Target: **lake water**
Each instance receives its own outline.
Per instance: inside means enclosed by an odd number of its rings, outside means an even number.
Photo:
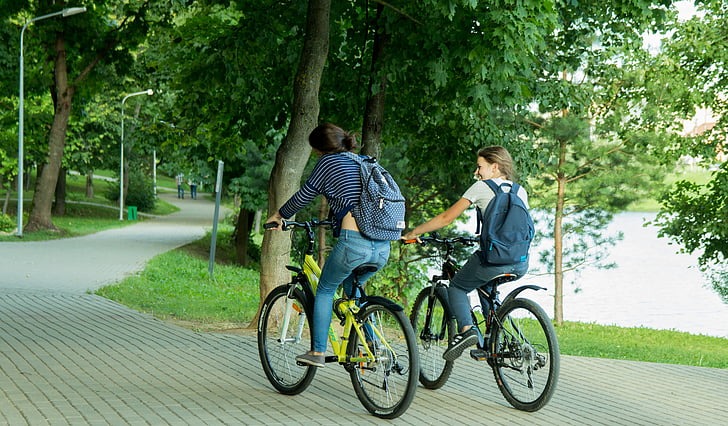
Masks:
[[[654,218],[654,214],[644,213],[622,213],[617,216],[606,232],[611,235],[619,231],[624,232],[624,239],[611,249],[609,261],[617,262],[617,268],[608,270],[586,269],[576,279],[581,291],[575,292],[569,276],[564,281],[564,319],[568,321],[593,322],[598,324],[675,330],[728,338],[728,307],[712,289],[697,267],[697,256],[677,253],[679,246],[671,245],[667,239],[657,237],[657,228],[650,226],[644,227],[643,223]],[[553,276],[528,276],[518,281],[519,284],[532,283],[547,287],[547,291],[529,291],[522,293],[540,304],[549,315],[553,316]],[[516,284],[507,284],[502,287],[502,294],[506,294]],[[474,220],[466,229],[474,229]]]

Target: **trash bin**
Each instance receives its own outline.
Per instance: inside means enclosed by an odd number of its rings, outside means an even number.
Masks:
[[[127,220],[137,220],[137,207],[135,206],[128,206],[128,209]]]

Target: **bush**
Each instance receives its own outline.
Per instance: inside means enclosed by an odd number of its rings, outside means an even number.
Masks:
[[[15,229],[16,228],[16,224],[14,220],[7,215],[2,213],[0,213],[0,232],[9,232]]]
[[[129,182],[125,205],[130,206],[136,206],[138,211],[143,212],[149,212],[153,211],[156,203],[156,198],[154,194],[154,190],[153,181],[139,169],[131,169],[128,176]],[[111,201],[118,201],[119,197],[119,190],[118,183],[110,182],[106,192],[105,197]]]

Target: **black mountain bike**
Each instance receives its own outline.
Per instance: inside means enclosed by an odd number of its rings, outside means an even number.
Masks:
[[[501,274],[477,290],[480,305],[470,308],[474,323],[480,333],[480,340],[476,348],[469,351],[472,359],[486,362],[492,369],[498,388],[508,402],[517,409],[532,412],[538,410],[548,403],[555,390],[559,374],[560,358],[557,337],[551,320],[540,306],[532,300],[518,297],[523,290],[546,290],[534,285],[523,285],[513,290],[501,301],[499,297],[498,286],[519,278],[513,274]],[[455,362],[443,360],[442,355],[456,332],[456,321],[449,311],[447,288],[458,267],[452,254],[457,244],[472,246],[478,244],[478,239],[473,237],[441,238],[435,233],[420,238],[423,244],[437,245],[442,263],[440,273],[433,275],[428,286],[419,293],[413,306],[410,317],[418,343],[420,362],[420,381],[425,388],[438,389],[446,383]],[[405,243],[417,243],[414,239]]]

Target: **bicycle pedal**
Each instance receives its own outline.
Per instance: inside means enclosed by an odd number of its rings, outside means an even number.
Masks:
[[[472,349],[474,350],[470,350],[470,357],[477,361],[483,361],[487,360],[488,356],[487,352],[485,350],[479,349]]]

